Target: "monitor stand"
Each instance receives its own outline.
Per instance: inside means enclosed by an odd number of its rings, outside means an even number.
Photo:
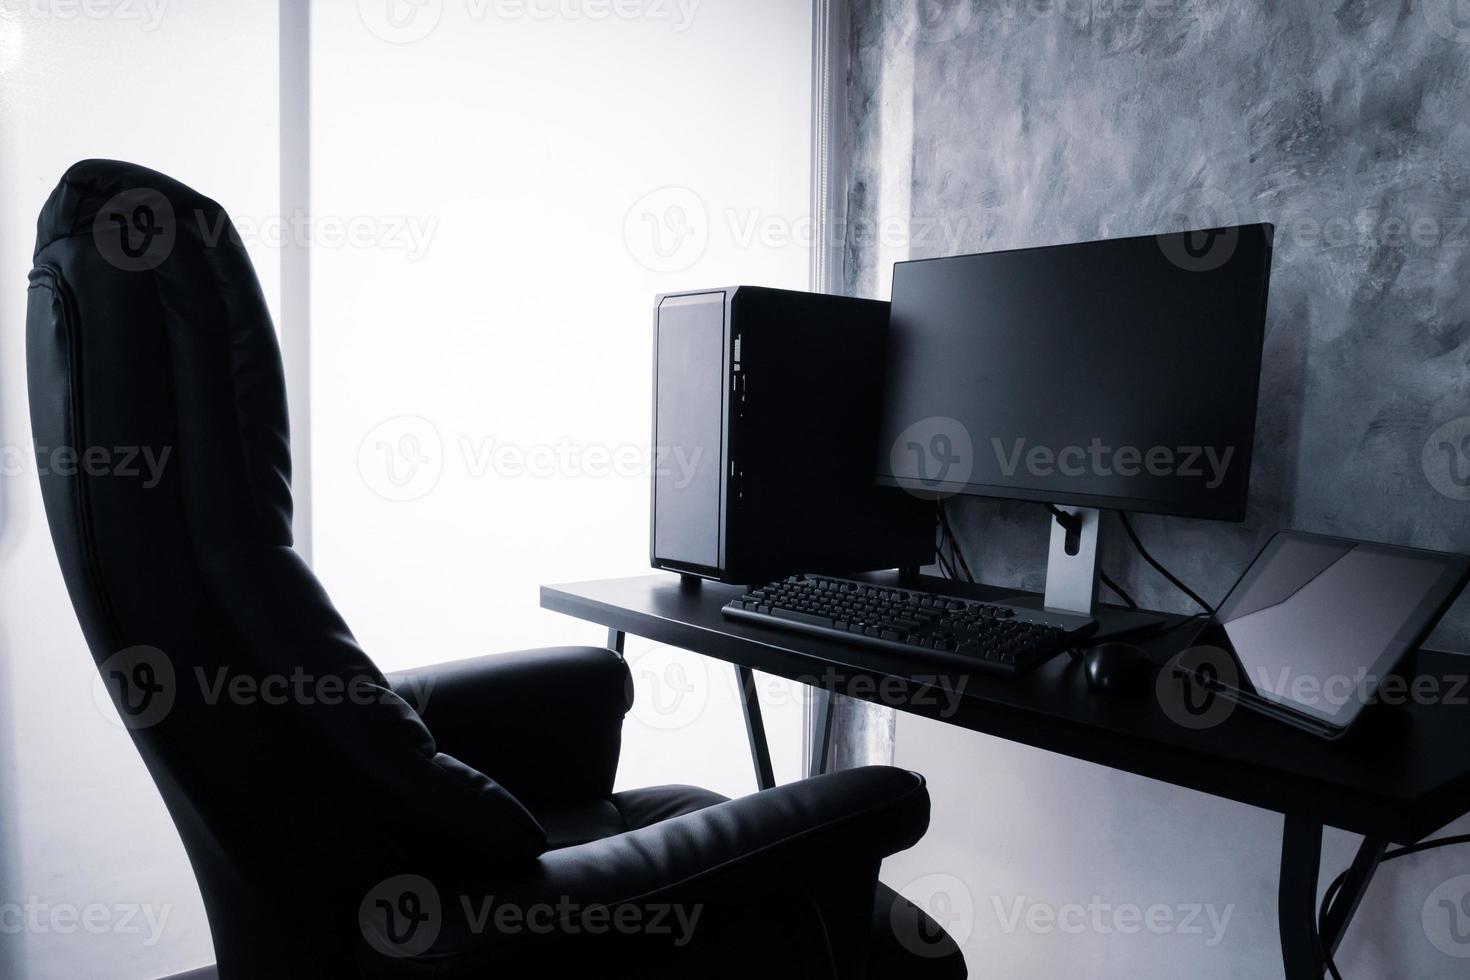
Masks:
[[[1157,626],[1166,620],[1159,614],[1099,603],[1100,571],[1099,558],[1103,512],[1092,508],[1058,506],[1052,520],[1045,595],[1028,603],[1046,608],[1090,615],[1100,623],[1094,639],[1114,637]]]

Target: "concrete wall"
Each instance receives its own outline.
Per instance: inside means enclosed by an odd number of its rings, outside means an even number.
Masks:
[[[1470,550],[1470,490],[1455,483],[1470,467],[1438,449],[1470,432],[1470,142],[1470,20],[1452,0],[1323,3],[1250,0],[856,0],[852,16],[846,289],[887,299],[892,261],[1257,220],[1275,222],[1278,232],[1249,518],[1240,525],[1142,517],[1135,523],[1155,554],[1209,600],[1218,601],[1270,532],[1286,527],[1461,551]],[[936,819],[928,841],[890,872],[913,878],[934,870],[982,869],[965,882],[984,925],[995,925],[991,897],[1051,894],[1054,905],[1105,891],[1110,897],[1240,905],[1239,917],[1219,949],[1167,940],[1028,939],[981,926],[973,931],[972,969],[988,965],[1006,976],[1277,977],[1273,912],[1278,817],[904,718],[897,728],[897,761],[924,769],[935,785]],[[1470,853],[1447,851],[1384,875],[1343,955],[1350,976],[1450,977],[1465,965],[1427,942],[1419,911],[1436,884],[1470,870]],[[987,582],[1040,590],[1044,580],[1047,525],[1038,506],[961,498],[953,510],[970,563]],[[1118,533],[1106,547],[1104,566],[1147,606],[1186,612],[1190,603],[1133,556]],[[1453,650],[1470,647],[1470,602],[1461,600],[1432,641]],[[1327,866],[1345,860],[1351,841],[1333,838]]]
[[[1269,533],[1287,527],[1452,550],[1470,550],[1470,491],[1449,483],[1436,431],[1457,419],[1470,435],[1470,184],[1470,25],[1456,39],[1431,0],[1404,3],[1247,2],[1243,0],[860,0],[854,17],[851,92],[853,143],[846,278],[849,292],[886,298],[892,260],[1176,230],[1209,220],[1272,221],[1278,228],[1249,519],[1242,525],[1140,517],[1136,525],[1157,556],[1208,599],[1219,600]],[[972,563],[993,583],[1040,589],[1044,580],[1046,525],[1036,506],[961,500],[955,506]],[[1190,603],[1130,555],[1116,534],[1105,566],[1147,606],[1185,611]],[[1453,649],[1470,647],[1470,600],[1462,600],[1434,640]],[[894,169],[909,172],[900,188],[890,178]]]

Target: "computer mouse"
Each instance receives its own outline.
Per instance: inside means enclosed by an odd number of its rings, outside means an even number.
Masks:
[[[1110,693],[1140,693],[1147,690],[1154,676],[1153,664],[1143,649],[1131,643],[1112,641],[1098,644],[1088,649],[1084,655],[1084,663],[1089,686],[1094,690]]]

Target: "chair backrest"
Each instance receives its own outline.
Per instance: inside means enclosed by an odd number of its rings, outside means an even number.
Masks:
[[[292,546],[289,438],[283,372],[276,337],[254,270],[229,218],[217,204],[165,175],[117,161],[88,160],[69,168],[41,211],[29,293],[27,348],[30,407],[46,512],[67,587],[100,675],[165,799],[191,858],[207,906],[222,976],[348,976],[360,900],[373,885],[396,872],[439,865],[491,869],[528,862],[545,849],[545,833],[520,803],[490,778],[441,753],[414,708],[392,693]]]

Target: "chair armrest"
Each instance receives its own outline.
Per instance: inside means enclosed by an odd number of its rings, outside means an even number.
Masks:
[[[879,866],[884,857],[915,844],[928,827],[929,797],[922,776],[891,767],[868,767],[818,776],[720,804],[602,840],[546,852],[525,872],[490,883],[464,868],[458,881],[436,881],[441,912],[433,946],[399,960],[367,955],[368,975],[398,977],[499,975],[515,965],[556,963],[562,943],[583,943],[579,954],[610,976],[634,962],[641,970],[668,953],[694,957],[685,964],[717,962],[727,975],[747,975],[751,968],[773,969],[803,963],[802,974],[844,977],[860,976],[871,932]],[[542,910],[541,929],[498,930],[468,910],[495,909]],[[690,928],[664,936],[632,929],[593,930],[592,921],[620,921],[625,913],[649,924],[670,911]],[[390,940],[371,922],[363,932],[371,950],[391,949]],[[711,975],[687,971],[652,975]]]
[[[622,721],[632,701],[632,682],[625,662],[608,648],[563,647],[498,654],[394,674],[389,679],[394,691],[416,708],[438,744],[439,750],[481,771],[527,803],[593,799],[611,793],[620,751]]]
[[[887,766],[871,766],[812,777],[692,812],[609,838],[544,853],[526,880],[506,894],[525,889],[536,895],[567,895],[583,906],[609,906],[652,899],[670,900],[725,901],[750,888],[753,894],[768,894],[772,887],[786,887],[854,865],[878,864],[883,858],[913,846],[928,829],[929,795],[922,775]]]

